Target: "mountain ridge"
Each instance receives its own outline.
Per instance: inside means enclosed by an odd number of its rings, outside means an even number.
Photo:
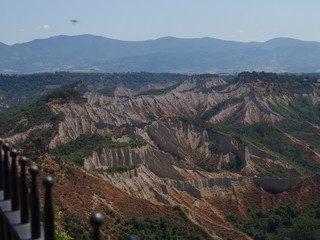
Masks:
[[[118,72],[140,71],[198,73],[205,72],[238,72],[249,70],[284,72],[316,72],[320,70],[320,43],[313,41],[304,41],[291,38],[279,38],[271,39],[265,42],[239,42],[206,37],[202,38],[189,38],[164,37],[153,40],[137,41],[125,41],[86,34],[74,36],[61,35],[44,39],[37,39],[29,42],[10,45],[0,44],[0,73],[21,73],[67,71],[85,71]]]
[[[243,44],[250,43],[262,43],[275,42],[285,40],[293,41],[297,42],[316,43],[320,44],[320,42],[319,41],[309,40],[303,40],[295,38],[287,37],[277,37],[273,38],[263,41],[245,41],[227,40],[211,37],[199,37],[187,38],[171,36],[165,36],[153,39],[139,40],[125,40],[113,38],[102,36],[91,34],[69,35],[61,34],[45,38],[38,38],[24,42],[22,42],[11,44],[7,44],[3,42],[0,42],[0,45],[4,45],[6,46],[13,47],[11,46],[21,45],[32,42],[59,38],[65,38],[86,37],[91,37],[103,39],[116,41],[123,42],[150,42],[155,41],[172,39],[181,40],[214,40],[226,42],[230,42]]]

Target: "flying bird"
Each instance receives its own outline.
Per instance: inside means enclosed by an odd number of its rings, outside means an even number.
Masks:
[[[71,19],[70,21],[73,23],[77,23],[80,22],[76,19]]]

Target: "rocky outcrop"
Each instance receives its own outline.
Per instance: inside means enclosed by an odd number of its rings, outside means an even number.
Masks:
[[[52,127],[52,125],[48,123],[44,124],[43,124],[36,126],[35,126],[22,133],[19,133],[12,135],[9,137],[5,139],[8,143],[13,145],[16,144],[20,143],[24,141],[34,132],[41,131],[46,129]]]
[[[206,127],[193,121],[179,119],[192,118],[196,116],[200,119],[206,112],[210,122],[219,123],[227,121],[239,124],[250,124],[263,121],[273,123],[285,119],[273,105],[280,102],[282,106],[286,106],[300,94],[311,97],[314,102],[318,101],[319,93],[314,88],[292,89],[278,93],[271,87],[255,81],[228,83],[219,78],[199,79],[192,76],[172,91],[158,95],[146,95],[136,96],[126,89],[116,88],[115,97],[108,97],[91,92],[85,94],[86,101],[50,102],[51,109],[56,113],[63,114],[65,119],[59,124],[58,134],[50,141],[50,149],[73,140],[85,133],[95,133],[106,135],[113,133],[112,141],[129,143],[136,140],[144,140],[145,146],[112,147],[95,150],[84,160],[84,167],[88,170],[98,172],[102,178],[131,196],[145,199],[157,205],[181,205],[188,209],[189,217],[199,224],[212,231],[233,229],[235,237],[239,233],[225,222],[225,212],[216,206],[228,206],[227,211],[239,213],[244,218],[248,216],[248,209],[253,201],[250,193],[257,195],[262,206],[271,199],[276,199],[279,193],[288,194],[300,188],[304,180],[299,178],[287,179],[279,179],[257,178],[263,172],[262,165],[266,169],[275,167],[297,175],[294,171],[293,167],[252,144],[242,142],[215,127]],[[119,167],[127,167],[128,171],[116,172]],[[229,165],[229,169],[237,173],[221,172]],[[313,182],[319,182],[319,177],[315,175]],[[22,136],[13,136],[12,141]],[[109,174],[107,169],[116,171]]]
[[[119,127],[133,126],[139,127],[149,123],[151,120],[167,116],[178,116],[189,117],[200,116],[218,105],[221,106],[209,120],[214,123],[220,123],[226,121],[236,121],[240,124],[250,124],[258,122],[266,122],[275,123],[284,119],[280,112],[277,112],[273,106],[277,103],[286,105],[300,95],[295,89],[285,89],[281,92],[274,91],[270,85],[258,82],[245,82],[227,83],[220,78],[207,78],[201,79],[191,76],[190,78],[171,91],[160,95],[148,95],[134,96],[128,93],[121,93],[121,88],[116,89],[117,93],[115,97],[107,97],[94,93],[86,93],[85,96],[88,102],[77,103],[51,104],[52,110],[56,113],[60,113],[64,115],[65,119],[60,125],[58,135],[54,138],[50,144],[51,148],[74,139],[83,133],[93,133],[106,134],[111,132],[114,128]],[[308,96],[314,103],[318,103],[320,98],[320,94],[316,87],[311,84],[307,91],[302,91],[302,96]],[[234,103],[227,103],[235,99],[239,99]]]
[[[96,151],[91,154],[91,156],[85,159],[84,164],[85,168],[90,169],[100,169],[113,167],[126,166],[138,165],[142,164],[158,177],[167,178],[179,179],[183,178],[179,172],[172,168],[172,164],[181,165],[178,163],[173,163],[175,162],[174,158],[170,155],[164,152],[154,148],[150,146],[146,146],[137,148],[116,148],[102,149],[96,153]]]
[[[281,164],[278,160],[249,144],[238,144],[234,138],[218,133],[213,132],[192,124],[187,121],[181,121],[174,119],[165,119],[151,123],[143,128],[139,128],[129,134],[115,140],[122,142],[129,142],[134,139],[143,139],[147,142],[146,146],[139,147],[109,148],[103,149],[93,152],[90,156],[85,159],[84,165],[86,169],[106,169],[115,167],[130,166],[135,166],[135,168],[127,172],[123,173],[103,174],[104,178],[111,182],[118,187],[135,196],[150,199],[156,198],[160,203],[167,204],[174,204],[181,203],[172,192],[188,194],[196,199],[202,200],[206,196],[217,191],[231,191],[235,187],[244,187],[249,184],[257,184],[267,191],[272,193],[290,190],[295,185],[290,182],[287,185],[286,180],[274,183],[279,187],[272,188],[273,183],[272,180],[240,176],[240,174],[223,173],[225,174],[210,173],[202,170],[195,164],[193,156],[193,151],[198,151],[203,157],[216,158],[218,155],[211,153],[208,146],[212,142],[216,142],[217,146],[216,150],[224,157],[225,161],[231,161],[227,158],[236,154],[241,161],[240,167],[244,170],[240,172],[246,176],[257,176],[259,173],[251,162],[251,158],[274,162],[273,164]]]
[[[113,140],[120,142],[128,142],[142,139],[146,142],[146,146],[136,147],[108,148],[98,150],[93,152],[84,162],[84,166],[88,169],[108,168],[113,167],[140,165],[144,165],[151,171],[159,177],[173,179],[183,179],[188,180],[206,176],[207,178],[211,173],[202,170],[197,164],[199,160],[204,159],[210,164],[211,168],[221,171],[225,165],[236,159],[236,166],[240,173],[246,176],[260,176],[259,168],[251,160],[262,163],[270,167],[277,167],[292,172],[293,168],[286,163],[250,144],[239,144],[235,138],[195,125],[187,121],[183,121],[172,118],[155,121],[148,125],[142,128],[138,128],[123,136]],[[214,150],[209,147],[214,144]]]
[[[169,179],[160,177],[149,170],[145,164],[141,164],[137,168],[124,173],[103,174],[103,178],[117,187],[123,190],[130,195],[137,197],[146,199],[153,203],[163,205],[182,205],[188,212],[189,218],[209,231],[214,235],[219,232],[226,231],[227,227],[231,231],[229,223],[225,222],[225,216],[229,213],[233,213],[244,218],[248,217],[248,209],[260,207],[264,208],[272,206],[277,198],[279,200],[279,193],[284,193],[294,197],[298,197],[293,191],[300,191],[303,187],[298,184],[305,180],[295,179],[266,179],[243,177],[223,177],[209,178],[203,177],[202,179],[188,180]],[[238,232],[234,233],[229,233],[238,237],[242,235]],[[271,203],[267,200],[274,199]],[[314,191],[309,191],[309,193],[315,193]]]
[[[100,174],[90,171],[85,171],[77,166],[64,163],[63,169],[60,163],[54,160],[47,159],[39,162],[42,168],[46,168],[55,173],[56,184],[53,190],[54,203],[63,212],[69,211],[77,214],[85,219],[91,211],[103,211],[111,213],[120,218],[128,219],[133,216],[140,218],[158,218],[167,214],[173,209],[176,214],[185,214],[193,222],[208,231],[212,239],[224,239],[228,238],[239,239],[251,239],[242,233],[232,224],[226,221],[225,217],[232,214],[238,217],[240,221],[246,221],[252,212],[258,209],[265,211],[277,205],[291,201],[295,202],[300,207],[306,206],[307,201],[320,198],[320,182],[309,178],[300,178],[299,184],[281,193],[273,194],[265,190],[251,178],[237,176],[231,177],[215,177],[184,181],[160,178],[150,171],[142,164],[136,168],[124,173]],[[106,219],[110,219],[109,226],[113,226],[118,223],[107,215]],[[184,212],[174,210],[179,209],[179,205]],[[187,227],[183,220],[182,226]],[[173,204],[174,208],[167,206]]]

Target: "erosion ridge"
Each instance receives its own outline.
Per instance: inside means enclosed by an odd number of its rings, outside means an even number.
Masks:
[[[144,217],[156,217],[168,214],[175,214],[169,206],[178,204],[183,207],[184,211],[192,222],[199,225],[205,229],[209,235],[205,239],[224,239],[228,238],[251,239],[238,230],[230,223],[225,220],[225,215],[233,213],[241,219],[248,219],[250,212],[257,209],[265,210],[282,203],[293,201],[300,207],[306,206],[306,199],[317,199],[320,195],[319,187],[320,182],[314,178],[301,178],[290,187],[285,189],[280,195],[266,190],[252,178],[236,177],[210,179],[203,181],[198,180],[183,182],[165,179],[161,180],[149,171],[148,175],[143,165],[137,169],[122,173],[117,173],[103,177],[94,171],[86,171],[68,163],[60,163],[53,159],[46,158],[37,163],[46,171],[53,173],[56,180],[54,194],[56,205],[64,214],[75,214],[84,220],[90,212],[105,209],[106,213],[108,234],[112,239],[116,239],[117,233],[120,229],[110,234],[110,229],[118,229],[112,214],[116,213],[115,216],[127,218],[131,216]],[[191,223],[183,222],[183,226]],[[196,193],[195,188],[201,189]],[[153,181],[152,187],[149,181]]]
[[[161,209],[173,205],[183,206],[188,217],[193,223],[203,227],[213,239],[232,237],[250,239],[224,219],[227,214],[232,213],[244,220],[249,218],[248,209],[266,209],[293,198],[301,207],[310,199],[319,198],[319,181],[311,175],[319,172],[320,158],[317,148],[304,140],[309,132],[319,128],[319,113],[313,112],[319,104],[320,98],[319,84],[317,80],[304,79],[297,81],[276,82],[268,74],[268,79],[263,79],[264,74],[242,73],[235,80],[228,82],[217,76],[201,76],[193,75],[183,82],[158,94],[143,94],[118,86],[114,90],[114,96],[105,96],[93,91],[85,92],[83,97],[52,101],[47,104],[54,113],[63,116],[55,133],[48,143],[50,151],[71,143],[81,136],[86,142],[86,135],[98,134],[110,138],[114,144],[106,147],[97,147],[85,156],[81,168],[71,165],[67,168],[76,168],[78,178],[99,178],[99,184],[111,186],[114,192],[103,195],[98,192],[86,195],[90,199],[98,195],[102,205],[109,206],[110,194],[117,193],[135,201],[148,202],[148,207]],[[37,132],[50,127],[50,122],[45,122],[24,132],[12,135],[7,138],[12,144],[20,143]],[[286,121],[306,124],[309,131],[294,135],[280,126]],[[272,145],[269,140],[282,140],[288,149],[298,149],[300,155],[296,158],[286,157],[284,148]],[[101,189],[91,179],[87,187]],[[126,216],[124,207],[122,206],[114,210]],[[67,199],[63,198],[58,200],[62,208],[66,203]],[[149,216],[140,209],[138,216]],[[136,141],[143,141],[144,144],[129,145]],[[301,110],[301,106],[306,106],[308,111]],[[58,186],[60,192],[64,191],[64,187]],[[306,114],[305,120],[300,114]],[[77,148],[73,154],[77,155]]]
[[[222,123],[227,121],[242,124],[251,124],[261,122],[268,122],[273,124],[287,118],[274,107],[280,105],[286,106],[300,96],[307,97],[315,104],[318,104],[320,100],[319,94],[319,83],[309,83],[310,89],[308,93],[296,93],[296,90],[288,89],[283,86],[281,90],[278,90],[270,84],[259,81],[244,83],[240,81],[228,84],[220,78],[202,79],[200,80],[196,77],[191,77],[173,90],[160,95],[146,95],[121,98],[116,97],[111,100],[103,96],[99,98],[95,95],[87,94],[88,102],[81,104],[74,103],[62,104],[51,104],[52,110],[56,113],[60,113],[64,115],[66,119],[59,125],[59,134],[52,140],[50,144],[52,148],[58,144],[62,144],[76,138],[82,133],[88,132],[104,134],[111,133],[114,128],[122,126],[138,126],[142,124],[146,124],[150,121],[150,117],[157,118],[164,116],[180,116],[195,117],[207,113],[208,121],[214,123]],[[216,109],[215,114],[210,115],[210,111],[219,105],[221,109]],[[239,99],[241,100],[234,103],[231,101]]]

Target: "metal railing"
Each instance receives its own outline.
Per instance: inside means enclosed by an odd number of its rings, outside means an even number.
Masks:
[[[19,155],[15,149],[11,149],[8,143],[4,143],[0,138],[0,240],[30,240],[34,239],[43,240],[55,240],[55,234],[54,209],[52,198],[52,193],[51,189],[53,185],[53,178],[49,176],[45,177],[43,181],[43,185],[45,189],[44,204],[44,228],[40,223],[40,203],[39,190],[37,184],[37,177],[40,169],[34,165],[30,166],[28,170],[31,180],[28,184],[27,171],[27,167],[29,160],[23,156],[19,157],[20,175],[18,172],[17,160]],[[92,240],[101,240],[100,231],[100,227],[103,222],[103,216],[99,213],[93,213],[90,217],[90,223],[92,227]],[[138,240],[137,236],[129,236],[127,240]]]

